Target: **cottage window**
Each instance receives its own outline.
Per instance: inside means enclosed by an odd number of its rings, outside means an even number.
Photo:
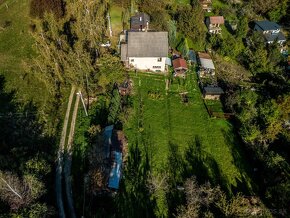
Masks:
[[[158,62],[162,62],[162,58],[161,57],[157,59]]]
[[[153,69],[161,69],[161,66],[153,66]]]
[[[131,62],[134,62],[134,59],[131,59]]]

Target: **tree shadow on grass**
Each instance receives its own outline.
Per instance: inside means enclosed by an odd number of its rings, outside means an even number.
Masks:
[[[130,148],[129,151],[128,161],[123,176],[123,178],[119,192],[116,198],[116,209],[117,207],[116,217],[126,217],[130,218],[137,217],[154,217],[154,209],[156,204],[155,199],[150,198],[150,194],[148,189],[146,185],[149,171],[150,171],[149,158],[148,154],[145,152],[143,152],[139,149],[138,144],[136,144]]]
[[[211,154],[203,150],[202,142],[198,136],[195,136],[195,139],[188,143],[188,147],[185,153],[184,174],[184,178],[188,178],[195,174],[198,182],[202,184],[209,181],[213,185],[218,185],[224,190],[228,193],[230,192],[230,188],[226,177],[221,170],[219,166]]]
[[[180,152],[177,145],[169,142],[169,154],[168,158],[169,172],[169,182],[170,190],[167,194],[167,198],[169,210],[169,215],[172,216],[177,213],[177,210],[180,205],[184,204],[185,200],[184,192],[182,191],[182,187],[185,180],[190,177],[195,176],[199,184],[203,184],[209,181],[213,185],[217,186],[218,185],[227,192],[231,189],[225,176],[222,172],[217,163],[211,155],[203,150],[201,141],[199,137],[195,135],[195,137],[189,144],[183,156]]]
[[[169,215],[172,215],[177,214],[177,207],[182,204],[184,203],[185,199],[184,193],[180,191],[179,191],[177,187],[181,187],[183,183],[184,179],[183,177],[184,171],[184,161],[185,161],[183,156],[179,149],[178,145],[171,142],[168,143],[169,149],[169,153],[167,162],[169,171],[168,173],[169,175],[169,190],[166,197],[167,197],[168,206],[169,210]]]
[[[11,172],[20,176],[26,174],[31,174],[41,180],[45,185],[44,190],[48,193],[42,196],[41,201],[51,204],[54,204],[54,196],[50,194],[53,189],[53,171],[52,169],[54,157],[53,158],[54,152],[55,138],[47,135],[43,123],[39,121],[38,112],[38,108],[31,101],[24,104],[17,102],[16,96],[14,91],[7,92],[5,89],[5,78],[0,75],[0,170]],[[29,167],[28,163],[32,163],[32,166],[37,166],[37,168]],[[46,170],[42,171],[42,167]],[[38,165],[40,163],[45,165]]]
[[[231,185],[231,190],[233,193],[242,192],[245,194],[250,195],[254,193],[255,189],[257,189],[256,184],[255,184],[251,175],[251,167],[249,163],[249,158],[247,158],[245,149],[243,149],[242,141],[236,136],[234,136],[228,132],[224,130],[223,129],[223,134],[227,144],[231,152],[233,159],[233,163],[240,172],[241,176],[241,178],[236,178],[237,185],[235,186]]]
[[[105,97],[98,99],[98,101],[97,106],[95,110],[94,116],[91,119],[91,124],[99,124],[103,129],[106,125],[107,127],[107,120],[109,112],[109,110],[106,104],[106,100]]]

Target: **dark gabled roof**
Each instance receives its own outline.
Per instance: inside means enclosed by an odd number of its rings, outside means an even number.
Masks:
[[[218,87],[207,86],[203,88],[204,90],[204,94],[207,95],[220,95],[224,93],[222,89],[219,87]]]
[[[262,20],[264,21],[255,21],[256,27],[255,25],[255,30],[262,31],[276,30],[281,28],[277,23],[266,20]]]
[[[176,59],[175,59],[171,62],[173,62],[173,68],[175,69],[179,68],[188,69],[187,66],[186,60],[182,58],[178,58]]]
[[[139,30],[142,25],[142,28],[145,28],[147,25],[147,21],[148,23],[150,22],[150,18],[148,14],[144,13],[137,13],[136,15],[131,17],[130,22],[131,31],[132,30]]]
[[[128,57],[167,57],[168,53],[168,32],[128,32],[128,38],[127,53]]]
[[[279,43],[279,41],[286,41],[286,39],[284,35],[282,35],[284,34],[280,32],[277,34],[269,34],[271,33],[267,34],[264,34],[264,36],[268,43],[269,42],[274,42],[276,39]]]

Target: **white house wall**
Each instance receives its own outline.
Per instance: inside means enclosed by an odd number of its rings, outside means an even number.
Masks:
[[[165,71],[165,67],[166,57],[162,57],[161,60],[162,61],[159,61],[157,60],[161,58],[153,57],[155,58],[149,57],[141,57],[143,58],[137,57],[130,57],[129,60],[129,65],[137,69],[142,70],[159,71]]]

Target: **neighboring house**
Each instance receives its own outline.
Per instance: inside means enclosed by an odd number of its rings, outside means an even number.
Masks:
[[[130,29],[133,31],[147,31],[149,28],[150,18],[148,14],[144,13],[137,13],[136,15],[131,17],[130,22]]]
[[[211,16],[206,18],[206,25],[209,31],[209,33],[214,34],[221,34],[221,25],[223,25],[225,21],[224,22],[224,17],[222,16]]]
[[[177,58],[172,61],[174,70],[174,76],[177,76],[185,78],[185,74],[188,69],[187,64],[185,59],[181,58]]]
[[[203,95],[204,99],[216,100],[220,99],[220,96],[224,93],[222,89],[219,87],[217,87],[207,86],[203,88]]]
[[[212,8],[212,0],[200,0],[200,4],[201,4],[204,11],[211,12]]]
[[[127,32],[126,44],[121,44],[121,61],[123,61],[126,67],[141,70],[160,72],[164,72],[165,70],[166,59],[168,54],[168,32]]]
[[[266,42],[270,44],[274,42],[276,40],[281,45],[286,42],[286,38],[285,37],[281,31],[281,28],[277,23],[266,20],[262,20],[264,21],[255,21],[255,23],[254,30],[262,33],[264,37]]]
[[[200,77],[204,77],[211,76],[215,75],[215,69],[214,64],[209,54],[207,53],[202,52],[198,52],[199,69],[199,73],[198,71]]]

